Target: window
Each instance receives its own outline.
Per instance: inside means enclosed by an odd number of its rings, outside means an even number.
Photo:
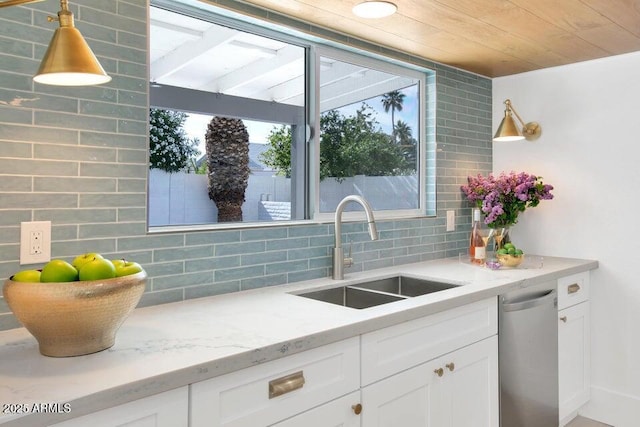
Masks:
[[[360,194],[370,202],[378,217],[418,216],[427,214],[425,203],[425,70],[419,71],[367,56],[318,44],[301,35],[282,32],[223,16],[212,6],[187,1],[167,2],[155,0],[150,11],[150,122],[149,225],[152,229],[169,227],[221,225],[273,224],[329,218],[342,198],[349,194]]]

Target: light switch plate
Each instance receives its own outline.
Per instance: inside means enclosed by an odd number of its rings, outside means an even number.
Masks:
[[[51,260],[51,221],[34,221],[32,222],[21,222],[20,264],[28,264],[45,263]]]
[[[449,211],[446,211],[446,231],[455,231],[455,211],[451,210],[447,210]]]

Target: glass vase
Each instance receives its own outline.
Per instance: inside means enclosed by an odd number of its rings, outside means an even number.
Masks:
[[[494,245],[494,249],[497,253],[497,251],[503,248],[504,244],[510,241],[509,234],[509,227],[499,227],[493,229],[493,238],[495,243]]]

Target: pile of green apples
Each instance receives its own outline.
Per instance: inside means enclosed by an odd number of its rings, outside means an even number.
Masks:
[[[112,260],[106,259],[98,253],[86,253],[76,257],[71,264],[61,259],[53,259],[43,266],[42,270],[23,270],[13,275],[10,280],[21,282],[66,282],[81,281],[102,280],[131,275],[143,271],[143,268],[138,263],[121,259]]]
[[[516,248],[514,244],[510,242],[508,242],[504,244],[502,248],[497,251],[497,254],[502,255],[509,255],[513,256],[518,257],[523,255],[523,251],[521,249],[517,248]]]

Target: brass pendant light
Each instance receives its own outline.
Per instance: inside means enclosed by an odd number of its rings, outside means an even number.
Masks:
[[[505,106],[505,115],[497,130],[493,139],[494,142],[505,141],[516,141],[526,139],[530,141],[538,139],[540,137],[542,130],[540,125],[536,122],[525,123],[512,106],[511,101],[508,99],[504,101]],[[522,131],[514,120],[512,113],[513,113],[522,125]]]
[[[49,22],[57,20],[61,26],[56,30],[38,70],[37,74],[33,77],[34,81],[44,84],[66,86],[81,86],[102,84],[110,81],[111,77],[107,75],[81,34],[74,26],[74,17],[68,6],[68,0],[60,0],[61,8],[57,18],[49,17]],[[1,7],[35,2],[33,0],[7,0],[0,3]]]

